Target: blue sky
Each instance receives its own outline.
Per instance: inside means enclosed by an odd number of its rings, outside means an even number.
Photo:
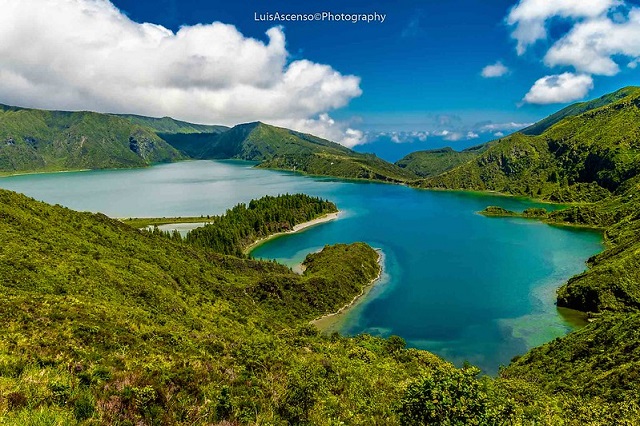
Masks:
[[[293,56],[328,64],[342,73],[360,75],[363,94],[333,116],[346,119],[356,116],[362,118],[362,129],[409,131],[431,129],[439,116],[449,115],[469,125],[485,121],[502,122],[532,122],[558,110],[563,104],[541,105],[521,104],[521,100],[536,80],[550,73],[550,69],[541,63],[543,47],[523,56],[516,54],[516,41],[510,38],[510,29],[504,20],[516,2],[512,0],[383,1],[329,0],[306,2],[281,1],[235,2],[161,0],[156,2],[133,0],[116,0],[113,2],[136,20],[160,23],[170,28],[218,20],[233,24],[246,36],[265,39],[264,33],[274,23],[254,21],[254,12],[277,12],[303,13],[328,10],[349,13],[379,12],[387,15],[385,22],[364,24],[288,22],[283,25],[287,38],[287,47]],[[627,85],[640,84],[637,71],[629,69],[616,76],[598,79],[588,97],[595,97]],[[483,78],[480,73],[484,67],[499,61],[509,67],[510,72],[502,78]]]
[[[371,1],[353,0],[232,2],[205,0],[78,0],[51,0],[57,9],[36,11],[37,0],[6,0],[17,7],[0,18],[0,40],[21,38],[47,53],[62,49],[56,57],[40,59],[49,76],[34,75],[26,66],[33,66],[34,55],[0,43],[0,76],[6,77],[0,88],[0,102],[61,109],[84,109],[172,116],[193,121],[229,124],[256,119],[315,133],[351,146],[367,142],[411,143],[422,146],[447,143],[455,147],[467,146],[514,131],[517,125],[531,123],[575,101],[599,96],[625,86],[640,84],[636,62],[640,54],[640,1],[604,0],[421,0]],[[385,22],[256,22],[255,13],[312,13],[325,11],[336,13],[385,13]],[[60,56],[81,71],[63,70],[55,64]],[[106,89],[102,92],[81,80],[90,75]],[[26,31],[41,19],[42,38]],[[165,55],[170,66],[157,64]],[[211,25],[217,21],[234,27]],[[234,49],[244,54],[233,58]],[[48,96],[37,95],[46,88]]]

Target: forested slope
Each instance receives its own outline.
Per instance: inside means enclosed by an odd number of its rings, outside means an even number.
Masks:
[[[418,176],[423,178],[438,175],[454,168],[477,157],[489,147],[485,144],[459,151],[456,151],[449,147],[438,149],[422,151],[417,151],[409,154],[396,162],[396,165],[413,173]]]
[[[637,175],[640,171],[640,89],[628,88],[624,93],[630,94],[618,100],[578,115],[566,117],[547,129],[540,136],[529,136],[518,133],[491,143],[487,150],[475,159],[437,176],[418,181],[415,186],[426,188],[489,190],[561,202],[595,202],[609,197],[628,179]]]
[[[207,225],[190,231],[185,238],[188,243],[210,248],[222,254],[231,254],[242,257],[246,248],[256,241],[274,234],[293,230],[296,225],[313,220],[327,214],[337,212],[337,207],[331,202],[302,194],[287,195],[275,197],[267,196],[257,200],[253,200],[247,205],[243,203],[231,208],[223,215],[210,218]]]

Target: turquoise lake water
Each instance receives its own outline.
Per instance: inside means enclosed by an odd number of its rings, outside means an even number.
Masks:
[[[165,217],[221,214],[233,205],[266,195],[301,192],[329,199],[337,204],[342,213],[339,219],[267,242],[251,252],[254,257],[276,259],[290,266],[300,263],[307,254],[327,244],[364,241],[384,252],[385,274],[368,295],[332,325],[333,329],[348,335],[363,333],[386,336],[394,334],[403,337],[410,346],[429,350],[457,364],[468,361],[493,374],[513,357],[533,347],[565,334],[575,327],[576,317],[567,311],[561,312],[555,306],[555,289],[573,275],[584,270],[587,258],[602,250],[602,236],[597,232],[550,226],[529,220],[510,218],[486,218],[476,213],[490,204],[513,210],[520,210],[541,204],[514,198],[454,192],[423,191],[400,186],[300,176],[292,173],[255,169],[245,162],[193,161],[136,169],[28,175],[0,179],[0,187],[24,193],[35,198],[79,210],[98,211],[114,217]]]

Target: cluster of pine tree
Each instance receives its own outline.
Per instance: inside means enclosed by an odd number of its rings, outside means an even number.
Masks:
[[[273,234],[292,230],[294,226],[337,211],[335,204],[323,199],[302,194],[287,194],[276,196],[268,196],[252,201],[248,204],[241,203],[229,210],[223,215],[213,217],[210,224],[193,230],[187,234],[186,241],[192,244],[210,248],[220,253],[234,255],[242,257],[245,249],[255,241]]]

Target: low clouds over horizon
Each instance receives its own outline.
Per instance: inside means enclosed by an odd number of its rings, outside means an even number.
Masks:
[[[469,141],[480,138],[485,139],[502,137],[534,124],[530,122],[523,123],[509,122],[500,123],[486,122],[481,122],[468,127],[462,123],[457,126],[446,128],[442,127],[438,128],[432,128],[428,130],[400,131],[368,131],[363,134],[364,141],[363,144],[368,144],[380,141],[381,138],[387,139],[394,144],[409,144],[419,142],[425,142],[431,138],[444,141],[451,142]],[[440,119],[444,116],[439,116],[435,119]],[[455,122],[455,118],[450,120]],[[452,124],[448,120],[447,124]]]
[[[273,27],[266,32],[267,42],[246,37],[232,25],[217,22],[182,27],[176,32],[155,24],[134,22],[107,0],[5,0],[0,3],[0,100],[4,103],[47,109],[90,110],[114,113],[132,113],[154,116],[166,116],[199,123],[228,125],[259,120],[310,132],[352,146],[360,142],[362,133],[330,118],[330,111],[343,107],[362,93],[358,76],[340,74],[330,66],[302,59],[290,62],[282,27]]]

